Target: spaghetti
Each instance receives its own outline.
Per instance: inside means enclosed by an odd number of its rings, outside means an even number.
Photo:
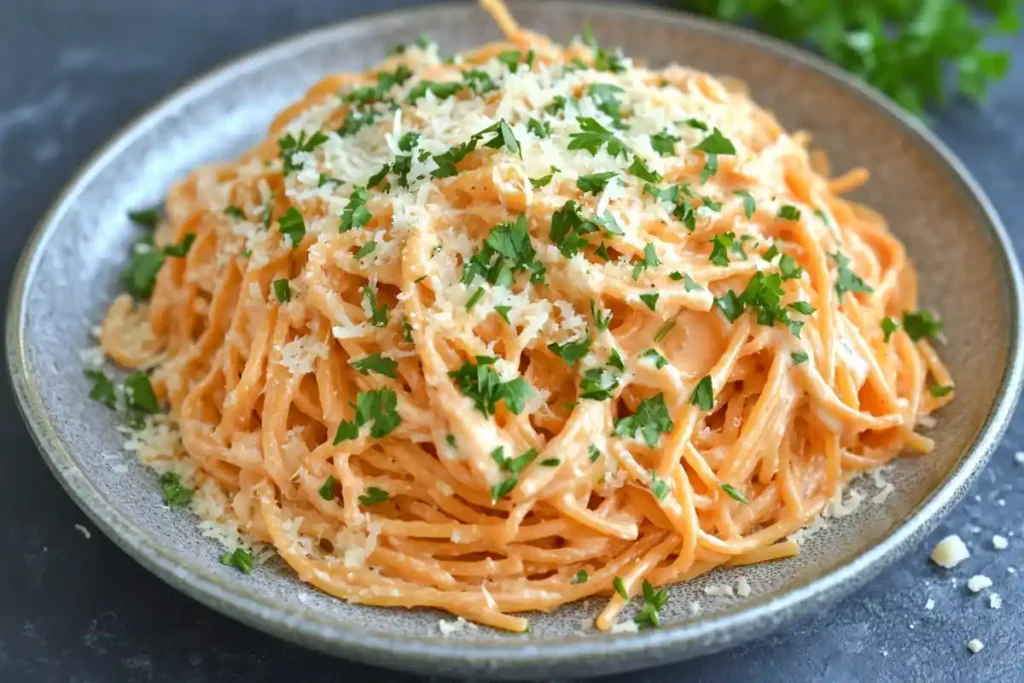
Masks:
[[[365,74],[332,74],[277,116],[266,140],[234,163],[200,169],[172,187],[148,254],[159,254],[152,278],[112,303],[102,329],[102,349],[124,367],[151,369],[152,388],[180,430],[190,487],[215,490],[239,530],[272,546],[303,580],[352,603],[437,608],[498,629],[526,631],[525,611],[547,611],[591,595],[610,596],[595,625],[608,630],[631,596],[645,595],[644,619],[655,626],[664,595],[653,588],[688,580],[714,568],[786,558],[800,550],[788,537],[814,519],[850,475],[885,463],[903,451],[927,453],[933,445],[914,425],[951,398],[951,377],[927,341],[942,325],[916,307],[916,273],[880,215],[838,196],[867,179],[862,169],[829,181],[827,162],[731,84],[677,65],[653,71],[585,40],[562,47],[518,27],[498,0],[484,1],[508,39],[443,61],[432,44],[412,45]]]

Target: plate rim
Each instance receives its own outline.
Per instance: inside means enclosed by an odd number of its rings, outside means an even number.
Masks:
[[[171,586],[219,612],[268,633],[328,653],[407,670],[437,671],[457,663],[493,677],[552,672],[552,667],[578,665],[583,657],[592,660],[585,668],[609,673],[702,655],[748,640],[855,590],[894,561],[936,525],[962,496],[983,468],[1006,430],[1024,383],[1024,283],[1009,236],[991,202],[967,168],[936,135],[881,94],[818,56],[746,29],[729,26],[677,10],[629,5],[622,2],[596,2],[585,9],[567,0],[511,0],[508,5],[541,5],[590,13],[606,13],[626,21],[636,18],[658,21],[743,43],[793,62],[856,94],[883,116],[895,121],[942,165],[986,229],[1009,285],[1009,357],[995,400],[974,439],[951,470],[887,537],[832,571],[775,594],[704,617],[656,630],[544,642],[514,639],[482,643],[375,632],[322,619],[295,606],[233,584],[151,542],[144,531],[118,512],[90,482],[60,439],[46,412],[32,373],[23,338],[26,287],[60,218],[100,167],[136,137],[148,131],[174,103],[196,100],[222,83],[317,44],[367,30],[381,21],[469,9],[464,2],[447,2],[370,14],[298,33],[247,52],[186,82],[123,125],[117,133],[83,162],[30,233],[15,270],[8,301],[5,332],[7,368],[18,407],[40,454],[62,487],[101,531],[126,553]]]

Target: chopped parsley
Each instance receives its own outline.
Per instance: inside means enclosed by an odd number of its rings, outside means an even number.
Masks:
[[[494,134],[493,138],[483,143],[485,147],[496,149],[500,149],[504,147],[514,154],[522,156],[520,145],[515,137],[511,128],[505,120],[502,119],[477,134],[473,137],[482,137],[488,134]]]
[[[398,378],[397,369],[398,365],[397,361],[382,355],[381,353],[376,353],[357,360],[350,360],[349,364],[361,374],[367,375],[373,372],[392,379]]]
[[[617,98],[617,94],[625,92],[620,86],[607,83],[591,83],[588,87],[588,94],[594,101],[597,109],[601,111],[617,122],[621,119],[621,104]]]
[[[378,304],[377,294],[374,288],[368,284],[364,288],[364,296],[371,311],[370,322],[373,327],[384,327],[387,325],[389,310],[387,305]]]
[[[602,454],[600,450],[592,444],[588,446],[588,458],[591,463],[596,462],[600,458]]]
[[[427,92],[431,92],[436,97],[443,100],[451,97],[455,95],[466,86],[462,83],[457,81],[449,82],[439,82],[424,80],[412,87],[407,96],[407,102],[414,104],[418,100],[426,96]]]
[[[556,467],[561,464],[561,460],[557,458],[549,458],[541,461],[539,464],[545,467]]]
[[[437,154],[432,157],[438,167],[431,172],[431,176],[435,178],[443,178],[457,175],[458,171],[455,165],[462,161],[467,155],[475,150],[478,138],[473,136],[469,141],[461,143],[450,148],[445,153]]]
[[[700,181],[703,185],[711,176],[718,172],[718,156],[722,154],[731,155],[737,153],[732,141],[725,137],[718,128],[714,128],[713,132],[703,139],[694,149],[705,152],[706,157],[704,169],[702,171]]]
[[[466,361],[459,369],[448,373],[463,394],[473,400],[475,407],[482,413],[489,416],[495,414],[496,406],[499,401],[504,400],[506,407],[514,414],[519,415],[525,407],[525,401],[533,396],[534,392],[524,378],[520,377],[504,382],[492,366],[498,360],[493,357],[477,356],[475,365]]]
[[[933,397],[940,398],[945,396],[952,392],[954,387],[951,385],[944,386],[932,384],[929,389],[930,393]]]
[[[140,226],[151,230],[155,228],[159,222],[162,214],[162,205],[158,205],[145,209],[128,211],[127,216],[132,222]]]
[[[649,348],[642,351],[640,355],[640,359],[651,359],[656,369],[663,369],[668,363],[667,359],[656,350],[652,348]]]
[[[580,391],[580,398],[601,401],[611,399],[614,391],[619,387],[619,377],[614,373],[603,367],[585,369],[581,380]]]
[[[644,259],[634,264],[632,272],[632,276],[634,281],[638,280],[641,273],[649,268],[652,268],[662,264],[652,243],[646,243],[644,251]]]
[[[549,173],[548,175],[536,178],[529,178],[532,187],[535,189],[539,189],[544,187],[548,185],[551,181],[553,177],[553,173]]]
[[[847,256],[837,250],[836,252],[827,254],[835,261],[837,268],[837,277],[834,286],[837,296],[841,299],[845,292],[852,292],[869,293],[874,290],[868,285],[855,273],[849,268],[850,260]]]
[[[740,197],[741,197],[745,216],[748,220],[752,218],[756,210],[756,202],[752,194],[746,190],[738,190],[733,193]]]
[[[615,576],[613,579],[613,586],[615,591],[623,600],[628,601],[629,597],[624,585],[623,579],[619,576]]]
[[[551,124],[548,122],[543,122],[533,118],[529,118],[527,125],[527,131],[542,139],[550,137],[551,132]]]
[[[614,435],[622,437],[642,438],[648,447],[654,448],[657,444],[661,434],[670,432],[673,428],[674,424],[668,412],[663,393],[659,393],[653,397],[642,400],[638,406],[636,412],[632,415],[615,420]]]
[[[298,169],[300,165],[295,163],[294,156],[300,153],[309,153],[328,140],[327,135],[319,130],[307,138],[305,131],[301,131],[297,139],[289,132],[278,140],[279,151],[282,162],[282,173],[286,176]]]
[[[572,200],[568,200],[562,207],[554,212],[552,216],[549,237],[564,257],[571,258],[579,252],[581,248],[588,246],[588,241],[582,236],[598,229],[594,222],[586,220],[580,214],[578,205]]]
[[[359,250],[355,253],[354,258],[358,260],[372,253],[376,249],[377,243],[371,240],[362,245]]]
[[[609,171],[580,176],[577,181],[577,186],[581,191],[596,194],[604,190],[610,180],[617,176],[617,172],[613,171]]]
[[[92,381],[92,387],[88,395],[90,399],[93,399],[111,409],[114,409],[116,404],[116,391],[113,383],[102,371],[94,369],[84,370],[85,377]]]
[[[676,321],[672,320],[665,323],[658,331],[653,338],[655,342],[660,342],[664,340],[671,331],[676,325]]]
[[[732,246],[735,238],[735,233],[728,232],[723,234],[714,236],[710,241],[712,245],[712,250],[709,257],[710,262],[719,266],[725,267],[730,264],[729,255],[729,250]]]
[[[241,208],[235,205],[229,205],[223,210],[224,214],[239,220],[245,220],[246,217]]]
[[[646,293],[639,295],[639,299],[652,311],[656,311],[656,307],[660,294],[658,293]]]
[[[708,125],[702,121],[698,119],[694,118],[689,118],[683,122],[688,126],[694,129],[699,130],[706,132],[708,129]]]
[[[385,502],[389,499],[389,495],[387,491],[374,486],[371,486],[366,489],[366,493],[357,497],[361,506],[368,507]]]
[[[127,291],[136,299],[143,300],[149,298],[159,272],[164,262],[164,254],[153,246],[152,236],[148,236],[134,246],[130,263],[122,275]]]
[[[400,425],[401,419],[397,411],[397,395],[392,389],[381,389],[358,393],[355,404],[349,403],[355,410],[355,416],[353,420],[340,423],[333,441],[334,446],[344,441],[358,439],[360,428],[367,424],[372,423],[370,437],[379,439],[388,435]]]
[[[696,406],[703,411],[709,411],[713,408],[714,402],[714,391],[711,376],[704,376],[698,383],[691,395],[689,401],[690,404]]]
[[[658,183],[663,179],[662,175],[649,169],[645,162],[639,157],[634,157],[633,162],[627,170],[630,174],[650,183]]]
[[[294,248],[298,246],[306,233],[304,220],[302,214],[294,207],[290,207],[279,219],[279,229],[283,236],[285,236],[290,246]]]
[[[609,236],[616,235],[623,235],[624,231],[615,218],[608,209],[604,213],[601,217],[595,217],[594,222],[601,226],[604,230],[605,234]]]
[[[134,371],[126,378],[124,384],[124,394],[126,407],[129,413],[129,423],[142,424],[142,415],[159,413],[159,404],[149,378],[144,372]]]
[[[464,265],[461,282],[469,286],[478,276],[493,285],[512,287],[517,272],[529,272],[532,283],[543,283],[546,270],[544,266],[536,260],[536,253],[530,240],[526,215],[522,215],[513,223],[500,224],[492,228],[480,251],[476,252]]]
[[[665,131],[656,134],[651,136],[651,145],[655,152],[662,156],[673,156],[675,153],[675,144],[682,139]]]
[[[725,483],[721,485],[722,490],[735,500],[744,504],[750,504],[750,501],[738,490],[729,484]]]
[[[924,310],[923,311],[915,312],[908,311],[903,314],[903,327],[908,336],[914,341],[931,338],[940,333],[944,327],[944,323],[934,317],[930,311]]]
[[[281,303],[289,302],[291,297],[290,283],[287,278],[273,280],[272,288],[276,298]]]
[[[318,489],[319,496],[326,501],[332,501],[335,497],[335,492],[338,481],[333,475],[329,475]]]
[[[669,597],[666,588],[656,589],[652,584],[645,580],[642,585],[644,604],[634,617],[634,621],[641,628],[660,627],[660,619],[659,614],[668,601]]]
[[[471,295],[467,301],[466,306],[467,311],[471,310],[479,301],[485,293],[485,289],[481,286],[476,289]]]
[[[729,290],[721,297],[715,297],[714,302],[729,322],[735,322],[744,311],[744,305],[733,290]]]
[[[887,343],[890,341],[892,334],[897,331],[899,324],[894,318],[886,316],[881,322],[881,326],[884,336],[884,342]]]
[[[571,366],[584,357],[589,353],[591,345],[591,339],[589,333],[582,339],[560,343],[552,343],[548,345],[548,349],[561,358],[567,365]]]
[[[506,323],[511,324],[507,314],[511,311],[511,306],[504,305],[494,306],[494,309],[498,314]]]
[[[178,474],[171,472],[166,472],[158,479],[161,486],[164,503],[172,510],[184,508],[191,502],[193,495],[193,490],[183,485]]]
[[[580,569],[574,576],[571,580],[570,583],[575,585],[585,583],[588,581],[589,577],[587,570]]]
[[[472,69],[463,73],[463,81],[472,93],[477,96],[481,96],[493,91],[498,90],[498,86],[494,82],[490,75],[483,71],[476,69]]]
[[[225,553],[221,555],[220,560],[221,564],[234,567],[245,574],[251,574],[254,562],[252,553],[238,546],[234,551]]]
[[[592,300],[591,303],[591,311],[596,329],[598,332],[608,330],[612,316],[612,312],[604,312],[599,309],[596,301]]]
[[[788,204],[781,207],[778,212],[777,217],[785,220],[796,221],[800,221],[801,213],[797,207]]]
[[[504,446],[500,446],[492,452],[491,456],[503,471],[511,473],[509,477],[492,488],[492,502],[496,502],[507,495],[518,484],[518,474],[537,457],[537,450],[532,448],[515,458],[507,458],[504,454]],[[559,464],[556,458],[555,465]]]
[[[616,136],[592,117],[577,117],[582,132],[570,134],[570,142],[567,149],[574,150],[583,149],[595,155],[604,145],[611,156],[626,156],[626,146]]]
[[[670,492],[670,486],[667,480],[660,479],[656,470],[652,470],[651,473],[650,489],[657,500],[662,501],[667,497]]]
[[[807,361],[809,358],[808,354],[804,352],[794,352],[789,355],[791,355],[791,359],[794,365],[799,365]]]

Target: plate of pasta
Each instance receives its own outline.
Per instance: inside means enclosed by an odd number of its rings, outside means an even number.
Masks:
[[[970,176],[928,130],[849,78],[810,57],[755,35],[677,14],[609,5],[487,1],[375,16],[292,38],[228,65],[159,103],[86,164],[36,231],[21,262],[8,315],[8,363],[24,415],[56,477],[99,527],[140,562],[184,593],[258,628],[327,652],[412,670],[494,676],[606,673],[681,659],[739,643],[853,590],[918,540],[957,501],[994,449],[1021,389],[1020,275],[999,220]]]

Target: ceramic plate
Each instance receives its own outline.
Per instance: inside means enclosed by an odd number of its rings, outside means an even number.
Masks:
[[[28,425],[60,483],[108,536],[168,583],[217,610],[273,634],[324,651],[385,666],[474,677],[585,675],[651,666],[720,649],[768,631],[798,614],[817,610],[866,581],[921,538],[961,496],[988,458],[1006,425],[1022,382],[1020,279],[1005,232],[974,180],[933,135],[847,76],[809,56],[752,34],[665,11],[588,3],[511,2],[511,10],[524,25],[565,41],[587,22],[599,38],[653,64],[678,62],[748,81],[757,100],[775,111],[787,129],[808,129],[841,169],[863,164],[874,180],[855,197],[886,214],[919,270],[923,305],[938,309],[946,323],[948,342],[941,352],[957,381],[957,399],[939,414],[933,455],[899,461],[887,476],[895,488],[879,505],[871,481],[864,482],[866,500],[856,514],[835,520],[807,542],[799,558],[742,570],[753,590],[745,599],[707,598],[704,583],[736,582],[737,574],[723,571],[673,589],[662,629],[603,635],[581,625],[597,612],[598,602],[571,605],[550,615],[531,615],[532,634],[514,636],[476,628],[443,638],[436,613],[353,606],[318,593],[272,562],[247,577],[218,563],[219,547],[196,532],[196,519],[164,508],[154,476],[123,454],[112,413],[88,398],[78,353],[114,295],[136,231],[125,218],[126,210],[159,202],[170,182],[200,164],[234,156],[263,137],[273,114],[330,71],[367,69],[382,57],[386,47],[427,31],[448,51],[459,51],[500,37],[488,16],[470,4],[448,5],[367,18],[305,34],[247,56],[203,78],[160,103],[99,152],[75,178],[30,239],[18,271],[8,312],[7,349],[10,372]]]

